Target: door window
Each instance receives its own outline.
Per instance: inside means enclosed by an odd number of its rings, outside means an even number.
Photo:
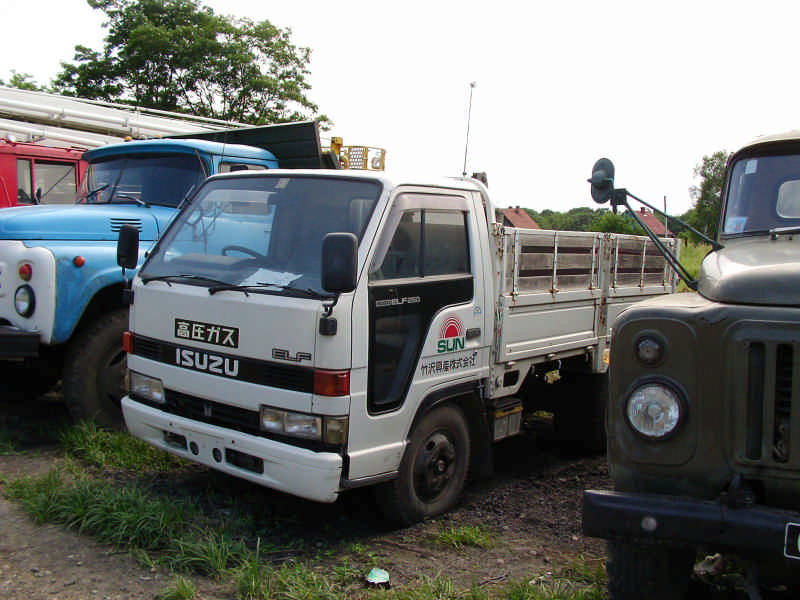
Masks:
[[[407,211],[403,214],[398,224],[380,267],[371,273],[371,280],[378,280],[456,274],[466,274],[470,272],[466,218],[466,213],[459,211],[445,211],[423,209]]]
[[[28,159],[17,159],[16,163],[17,167],[17,202],[25,204],[33,204],[32,168],[32,161]]]
[[[70,204],[76,201],[77,178],[75,164],[65,163],[35,161],[35,188],[38,201],[43,204]]]

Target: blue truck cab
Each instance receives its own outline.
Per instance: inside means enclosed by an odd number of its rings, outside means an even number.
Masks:
[[[318,127],[275,134],[284,126],[244,129],[246,144],[226,143],[236,136],[208,135],[211,139],[158,139],[120,143],[87,151],[83,157],[89,164],[74,205],[42,205],[10,208],[0,211],[0,359],[36,369],[26,380],[38,392],[62,380],[64,402],[76,419],[92,419],[104,427],[123,427],[119,403],[122,393],[126,359],[121,339],[128,324],[128,310],[123,301],[124,278],[116,260],[117,239],[122,225],[133,225],[142,239],[140,261],[177,213],[182,204],[208,175],[233,171],[271,169],[288,164],[326,166],[319,145]],[[274,143],[285,156],[290,145],[297,154],[297,136],[310,143],[310,156],[298,161],[294,155],[282,162],[263,143]],[[258,136],[259,130],[267,130],[270,135]],[[306,156],[309,148],[299,149]]]

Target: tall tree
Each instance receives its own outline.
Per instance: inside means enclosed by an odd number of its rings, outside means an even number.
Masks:
[[[24,90],[37,91],[46,91],[46,89],[38,84],[33,78],[33,76],[27,73],[19,73],[12,69],[11,72],[11,76],[8,82],[0,79],[0,85],[7,86]]]
[[[687,215],[692,226],[712,238],[716,237],[720,213],[721,193],[724,182],[726,165],[729,155],[726,151],[722,150],[709,155],[703,156],[701,163],[695,167],[694,176],[700,178],[700,185],[691,187],[689,191],[695,202],[693,208]]]
[[[53,83],[56,90],[67,95],[129,103],[145,107],[190,113],[214,118],[260,124],[315,118],[327,122],[327,117],[317,115],[318,107],[307,97],[310,49],[296,47],[290,40],[291,30],[276,27],[266,20],[259,22],[218,15],[197,0],[87,0],[90,6],[103,11],[108,19],[104,25],[108,30],[103,49],[99,51],[76,45],[73,63],[62,62],[62,70]]]

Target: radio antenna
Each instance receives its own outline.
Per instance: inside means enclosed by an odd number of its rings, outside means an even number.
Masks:
[[[467,160],[469,137],[470,128],[471,112],[472,101],[473,91],[476,86],[476,82],[473,81],[469,84],[470,86],[469,103],[467,125],[465,148],[464,157],[464,162],[462,176],[466,178],[467,172]]]

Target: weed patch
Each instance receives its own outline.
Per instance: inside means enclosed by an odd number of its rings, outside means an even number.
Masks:
[[[459,550],[468,547],[474,547],[486,549],[493,547],[496,544],[492,534],[482,527],[467,525],[461,526],[445,526],[443,525],[438,533],[434,537],[435,541],[440,544]]]
[[[121,469],[139,471],[168,471],[188,464],[182,459],[175,457],[123,432],[114,432],[101,429],[91,422],[82,422],[65,428],[61,434],[61,442],[66,453],[76,456],[92,466],[103,469]]]
[[[171,584],[156,596],[157,600],[192,600],[196,594],[196,588],[193,582],[189,579],[180,575],[175,575]]]

